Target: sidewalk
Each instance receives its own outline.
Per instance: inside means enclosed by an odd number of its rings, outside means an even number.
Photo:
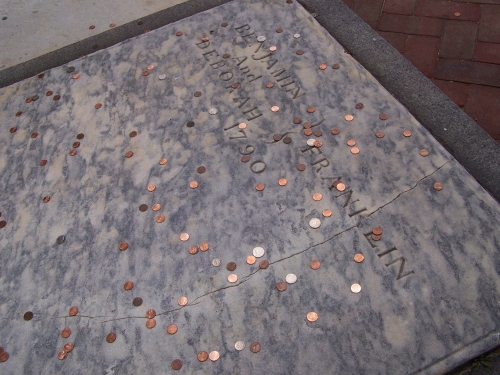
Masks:
[[[451,1],[431,0],[342,0],[411,62],[496,140],[500,143],[500,0],[455,0]]]

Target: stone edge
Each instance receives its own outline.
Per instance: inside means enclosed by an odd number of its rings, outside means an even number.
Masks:
[[[340,0],[300,0],[299,3],[306,8],[325,29],[341,44],[399,101],[409,110],[412,114],[467,170],[496,200],[500,201],[500,145],[494,140],[430,81],[375,31]],[[231,1],[233,0],[190,0],[112,29],[12,67],[0,71],[0,89],[50,69],[63,65],[80,57],[104,49],[128,39],[142,34],[146,30],[153,30]],[[419,374],[439,374],[451,370],[473,358],[500,345],[500,333],[494,333],[473,343],[420,371]],[[137,25],[140,20],[143,24]]]

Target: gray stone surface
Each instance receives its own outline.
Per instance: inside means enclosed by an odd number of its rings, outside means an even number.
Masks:
[[[67,373],[171,373],[170,362],[181,358],[183,373],[300,374],[308,373],[385,374],[444,373],[475,352],[499,344],[498,315],[500,206],[408,112],[297,3],[234,1],[46,72],[44,78],[31,78],[0,90],[1,119],[0,212],[7,225],[0,229],[0,345],[11,357],[0,365],[2,374]],[[221,352],[219,361],[199,362],[195,356],[200,350]],[[292,272],[298,280],[281,293],[274,286]],[[253,266],[244,262],[257,245],[266,252]],[[145,328],[147,309],[156,309],[156,328]],[[56,359],[65,342],[76,345],[64,361]],[[306,121],[323,135],[305,136],[303,126]],[[377,226],[384,228],[380,242],[371,240],[369,234]],[[209,243],[208,251],[190,255],[189,247]],[[79,132],[84,134],[74,156],[68,155]],[[306,146],[310,137],[323,141],[320,148]],[[361,151],[354,155],[346,142],[352,138]],[[312,324],[305,319],[308,312],[316,311],[319,319]],[[172,336],[164,329],[173,322],[180,329]],[[252,341],[262,344],[259,354],[249,351]],[[331,186],[335,179],[347,185],[343,192]],[[319,229],[308,226],[311,218],[322,220]],[[73,331],[66,341],[60,334],[65,326]],[[76,317],[67,316],[71,305],[80,308]],[[177,302],[180,296],[188,297],[188,306],[180,307]],[[122,287],[128,279],[136,284],[130,292]],[[110,331],[118,335],[111,345],[105,339]],[[353,262],[355,253],[364,254],[364,263]],[[308,264],[318,259],[322,266],[314,271]],[[350,292],[354,283],[362,285],[360,294]],[[261,259],[271,263],[268,269],[258,269]],[[25,311],[33,311],[34,319],[23,321]],[[233,346],[240,340],[247,344],[241,352]],[[132,305],[134,296],[144,299],[140,307]],[[225,270],[228,262],[236,262],[236,271]],[[117,247],[123,240],[130,245],[124,252]],[[228,281],[230,273],[239,276],[236,284]],[[189,233],[189,241],[180,241],[180,233]],[[157,202],[163,207],[154,213],[150,208]],[[437,181],[444,185],[440,192],[432,187]],[[217,268],[211,264],[216,257],[223,263]],[[418,152],[425,148],[431,153],[424,158]],[[24,102],[35,94],[40,98],[30,103]],[[288,180],[286,187],[278,184],[280,177]],[[330,218],[322,215],[324,208],[332,211]],[[322,193],[322,200],[315,201],[312,194]],[[148,204],[147,212],[139,211],[140,204]],[[307,166],[303,172],[296,170],[299,163]],[[148,192],[148,184],[156,184],[156,190]],[[151,63],[155,69],[143,75]],[[166,221],[155,222],[160,213]],[[262,182],[263,192],[254,188]],[[66,242],[56,243],[62,234]],[[240,161],[248,153],[249,162]],[[383,130],[384,138],[374,136]]]

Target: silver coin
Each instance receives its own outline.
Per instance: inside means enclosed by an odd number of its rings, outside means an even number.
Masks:
[[[316,140],[312,138],[311,138],[307,140],[307,145],[312,147],[313,145],[314,147],[314,143]]]
[[[312,218],[309,222],[310,227],[315,229],[319,228],[321,224],[321,220],[317,218]]]
[[[159,80],[165,80],[167,76],[165,75],[167,74],[161,74],[158,76]]]
[[[351,287],[351,292],[356,294],[360,292],[361,290],[361,288],[360,284],[352,284]]]
[[[245,343],[242,341],[237,341],[235,344],[235,349],[239,351],[243,350],[245,347]]]
[[[219,267],[221,264],[221,260],[217,258],[216,258],[212,260],[212,265],[216,267]]]
[[[295,274],[291,273],[286,276],[286,282],[290,284],[292,284],[296,282],[297,280],[297,276]]]
[[[253,250],[253,254],[256,258],[260,258],[261,257],[265,254],[265,250],[261,247],[255,247]]]
[[[300,34],[296,33],[295,35],[294,33],[294,38],[298,39],[299,37],[300,39]]]
[[[258,42],[264,42],[266,39],[266,37],[264,36],[258,36],[257,39]]]
[[[218,113],[218,110],[215,108],[210,108],[208,112],[212,115],[214,115]]]

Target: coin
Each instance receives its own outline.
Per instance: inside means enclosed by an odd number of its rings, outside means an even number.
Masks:
[[[282,137],[280,134],[276,134],[273,136],[273,140],[276,141],[280,141]]]
[[[404,129],[403,134],[405,137],[410,137],[412,134],[413,133],[409,130],[405,130]]]
[[[10,128],[10,133],[15,133],[17,131],[17,127],[14,127]]]
[[[183,306],[187,305],[188,301],[187,297],[183,296],[178,299],[178,304],[181,306]]]
[[[235,274],[230,274],[227,279],[229,279],[227,280],[231,283],[235,283],[238,279],[237,275]]]
[[[250,265],[251,265],[255,264],[256,260],[256,257],[252,255],[251,255],[246,258],[246,263]]]
[[[116,339],[116,334],[112,332],[110,333],[106,336],[106,341],[109,343],[113,343]]]
[[[220,353],[217,351],[213,351],[211,352],[210,352],[209,356],[210,360],[215,362],[216,361],[220,358]]]
[[[221,260],[217,258],[216,258],[212,260],[212,265],[216,267],[219,267],[221,264]]]
[[[313,322],[317,321],[318,317],[318,314],[315,312],[309,312],[306,317],[309,322]]]
[[[43,198],[43,201],[44,203],[48,203],[50,201],[51,197],[50,196],[46,196]]]
[[[218,110],[215,108],[211,108],[208,110],[209,114],[214,115],[218,113]]]
[[[437,182],[433,185],[433,186],[435,190],[439,191],[443,189],[443,185],[441,183]]]
[[[355,146],[356,144],[355,140],[351,139],[347,141],[347,145],[351,147]]]
[[[124,288],[127,292],[128,291],[132,290],[134,287],[134,283],[130,281],[127,281],[126,283],[125,281]]]
[[[313,134],[317,137],[321,137],[322,135],[322,131],[318,129],[314,131]]]
[[[382,120],[386,120],[388,119],[388,115],[383,113],[379,115],[379,118]]]
[[[196,97],[199,97],[203,94],[201,92],[197,91],[194,93],[195,98]]]
[[[300,38],[300,34],[296,33],[295,35],[294,33],[294,38],[296,39]]]
[[[181,31],[177,31],[176,34],[176,36],[182,36],[183,34],[183,32]]]
[[[3,351],[1,352],[0,353],[0,362],[6,362],[8,360],[9,356],[9,354],[7,352]]]
[[[129,137],[134,138],[132,137],[136,137],[138,133],[136,132],[138,131],[132,131],[129,133]]]
[[[103,106],[102,105],[101,103],[97,103],[96,105],[95,103],[95,109],[99,109]]]
[[[198,247],[196,246],[191,246],[189,249],[189,253],[193,255],[198,253]]]
[[[62,350],[58,352],[57,357],[60,360],[64,360],[67,356],[67,352],[64,350]]]
[[[384,138],[385,134],[383,133],[385,132],[379,131],[375,133],[376,137],[379,138]]]
[[[197,181],[192,181],[189,183],[189,187],[192,189],[194,189],[198,187],[199,185]]]
[[[146,317],[149,319],[153,319],[156,315],[156,311],[153,309],[148,309],[146,313]]]
[[[320,268],[320,261],[316,260],[312,260],[310,263],[310,267],[314,270],[316,270]]]
[[[148,207],[146,204],[142,204],[139,206],[139,210],[142,212],[143,212],[147,211]]]
[[[306,142],[308,146],[313,147],[316,140],[313,138],[311,138],[306,141]]]
[[[282,292],[286,290],[287,288],[287,283],[285,282],[279,282],[276,285],[276,289],[277,287],[278,291]]]
[[[61,337],[66,338],[68,338],[71,334],[71,329],[67,327],[63,329],[61,333]]]
[[[272,46],[268,48],[270,49],[269,50],[273,52],[277,50],[277,47],[276,46]]]
[[[165,216],[162,214],[161,214],[157,216],[155,220],[156,220],[157,223],[163,223],[165,220]]]
[[[350,115],[346,115],[345,117],[345,120],[349,122],[353,120],[354,118],[354,116],[349,114]]]
[[[298,170],[300,171],[304,171],[306,169],[306,165],[302,164],[298,164],[297,167]]]
[[[318,148],[322,146],[323,144],[321,140],[315,140],[313,144],[313,146]]]
[[[80,142],[77,141],[73,143],[72,147],[74,148],[78,148],[80,146]]]
[[[322,215],[325,217],[329,217],[332,216],[332,211],[329,209],[325,209],[322,211]]]
[[[39,163],[40,166],[45,166],[47,164],[47,160],[41,160]]]
[[[149,76],[150,72],[147,70],[145,71],[143,71],[142,76]]]
[[[37,132],[33,132],[30,137],[33,139],[37,138],[38,134]]]
[[[327,67],[327,65],[323,63],[319,65],[319,69],[321,70],[325,70]]]
[[[167,333],[168,333],[172,335],[176,333],[178,331],[178,327],[174,324],[170,324],[167,328]]]
[[[84,138],[84,134],[82,133],[80,133],[75,137],[80,140]]]
[[[187,233],[181,233],[180,236],[180,240],[185,242],[186,241],[190,238],[189,234]]]
[[[206,172],[206,168],[207,167],[201,166],[197,168],[197,173],[202,174]]]
[[[156,322],[155,319],[147,319],[146,323],[146,327],[149,329],[151,329],[155,327],[156,326]]]
[[[259,268],[262,269],[267,269],[269,267],[270,263],[266,260],[261,260],[259,263]]]
[[[336,189],[339,191],[344,191],[346,189],[346,185],[340,182],[336,185]]]
[[[243,350],[245,347],[245,343],[242,341],[237,341],[234,346],[235,346],[235,349],[239,351]]]
[[[209,244],[205,242],[204,242],[202,243],[201,243],[199,247],[202,252],[204,252],[208,250],[209,248]]]
[[[261,349],[261,345],[257,342],[252,342],[250,345],[250,351],[254,353],[258,353]]]
[[[350,151],[351,151],[352,154],[359,154],[360,150],[358,147],[352,147]]]
[[[142,298],[138,297],[135,297],[132,302],[135,307],[137,307],[141,306],[143,302]]]
[[[317,108],[310,106],[312,107],[309,107],[305,110],[309,113],[314,113],[316,109]]]
[[[276,31],[276,33],[282,33],[283,31],[283,29],[281,28],[277,28]]]
[[[364,256],[362,254],[358,253],[354,255],[354,261],[358,263],[359,263],[363,262],[364,258]]]
[[[421,151],[419,152],[421,156],[425,157],[429,155],[429,151],[426,149],[421,149],[423,150],[419,150]]]
[[[318,201],[320,201],[322,198],[322,194],[320,193],[314,193],[313,196],[313,200]]]
[[[159,211],[161,209],[161,205],[157,203],[155,203],[154,205],[153,203],[152,210],[155,211]]]
[[[265,187],[265,185],[261,183],[257,183],[259,184],[256,184],[255,189],[258,191],[263,191]]]
[[[159,80],[165,80],[167,76],[166,74],[160,74],[158,77]]]
[[[316,218],[312,218],[311,220],[310,218],[309,224],[311,228],[316,229],[320,227],[321,223],[320,219]]]
[[[340,133],[340,129],[336,128],[332,128],[331,131],[332,134],[334,135],[338,135]]]
[[[167,163],[167,159],[166,158],[162,158],[161,160],[160,158],[159,164],[161,165],[165,165]]]
[[[456,17],[460,17],[461,13],[459,12],[454,12],[454,16]]]
[[[296,282],[297,280],[297,276],[295,274],[291,273],[287,275],[285,279],[287,283],[292,284]]]
[[[26,321],[30,321],[33,317],[34,316],[33,312],[29,311],[27,311],[23,316],[24,320]]]
[[[73,350],[74,346],[73,343],[67,343],[63,346],[63,350],[64,350],[68,353],[69,353]]]
[[[0,228],[4,228],[6,226],[7,222],[5,220],[1,220],[3,221],[0,221]],[[64,239],[62,242],[58,242],[57,240],[60,240],[58,239],[64,236],[60,236],[56,241],[57,241],[58,244],[60,244],[64,243]]]
[[[277,106],[272,106],[271,109],[272,112],[278,112],[279,111],[279,107]]]
[[[76,73],[72,75],[72,78],[75,79],[79,79],[80,78],[80,74],[78,73]]]
[[[376,235],[381,235],[383,233],[383,229],[380,227],[376,227],[372,229],[372,233]]]
[[[126,152],[125,157],[130,158],[135,154],[131,151],[127,151],[129,152]]]
[[[250,156],[248,155],[243,155],[241,158],[241,162],[247,163],[245,162],[248,162],[250,160]]]
[[[78,314],[78,308],[79,307],[74,306],[70,307],[70,308],[68,312],[70,316],[74,316]]]
[[[73,151],[72,149],[69,153],[70,156],[75,156],[77,153],[77,151],[73,149]]]
[[[351,292],[356,294],[360,292],[361,290],[361,288],[360,284],[352,284],[351,287]]]
[[[198,360],[201,362],[203,362],[207,360],[209,355],[206,351],[200,351],[197,355]]]
[[[266,88],[273,88],[274,86],[275,85],[271,82],[267,82],[269,83],[266,83]]]
[[[111,28],[113,28],[117,25],[115,23],[111,23],[109,26]]]
[[[152,192],[156,190],[156,186],[154,184],[150,184],[147,186],[147,190],[150,192]]]
[[[297,56],[298,55],[302,55],[304,52],[304,51],[299,49],[299,50],[296,51]]]
[[[278,181],[279,186],[286,186],[288,181],[286,181],[288,180],[284,178],[280,178]]]
[[[260,247],[255,247],[252,252],[255,257],[258,258],[262,257],[265,253],[265,252],[264,248]]]
[[[375,241],[379,241],[382,237],[383,236],[379,235],[371,234],[371,239]]]
[[[264,36],[259,36],[256,38],[258,42],[264,42],[266,39],[266,37]]]
[[[181,360],[179,359],[174,359],[176,360],[172,361],[171,366],[173,370],[179,370],[181,369],[183,364]]]
[[[237,267],[236,263],[232,262],[229,262],[226,267],[227,270],[232,272],[233,271],[237,268]]]
[[[121,242],[119,245],[119,249],[122,251],[127,250],[129,246],[127,242]]]

